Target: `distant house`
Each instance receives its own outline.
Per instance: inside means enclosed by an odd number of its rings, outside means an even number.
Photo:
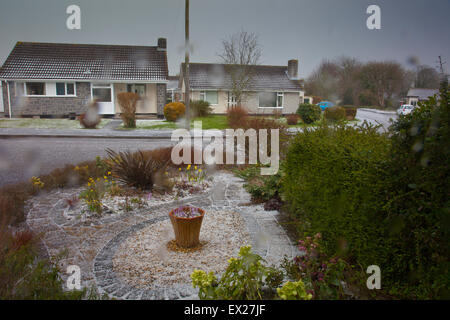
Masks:
[[[81,114],[86,110],[86,106],[94,99],[99,99],[99,110],[102,115],[111,116],[121,112],[116,98],[118,93],[127,91],[138,93],[141,97],[137,107],[137,114],[161,114],[166,101],[166,86],[168,82],[167,51],[166,39],[160,38],[157,46],[98,45],[90,44],[34,43],[18,42],[0,70],[0,76],[3,107],[0,111],[6,115],[21,116],[66,116],[70,114]]]
[[[276,66],[258,65],[252,66],[252,81],[247,88],[248,88],[241,103],[251,114],[272,114],[274,111],[285,114],[295,113],[298,107],[299,103],[303,103],[304,94],[302,81],[298,77],[298,60],[290,60],[287,66]],[[228,108],[237,105],[236,100],[231,91],[232,87],[232,81],[229,69],[226,64],[198,63],[190,63],[189,68],[190,94],[191,100],[205,100],[210,103],[214,113],[221,114],[226,113]],[[185,85],[183,77],[184,64],[182,64],[180,70],[180,86],[184,101],[185,93]]]
[[[430,89],[416,88],[412,88],[408,90],[408,91],[406,99],[406,104],[417,106],[420,101],[428,100],[429,97],[433,96],[438,93],[439,93],[439,89]]]
[[[181,100],[179,85],[179,76],[168,76],[167,91],[167,103],[168,103]]]

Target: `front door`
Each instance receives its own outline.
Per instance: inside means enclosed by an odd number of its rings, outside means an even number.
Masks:
[[[114,103],[113,99],[114,95],[113,84],[97,84],[92,84],[92,98],[98,102],[99,108],[99,114],[110,115],[115,114],[114,107]]]

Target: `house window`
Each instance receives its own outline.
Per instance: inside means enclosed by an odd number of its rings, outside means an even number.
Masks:
[[[218,104],[218,91],[204,91],[200,92],[200,100],[209,102],[211,105],[215,105]]]
[[[145,84],[128,84],[127,86],[127,90],[128,92],[132,92],[138,94],[141,98],[145,97],[146,93],[146,88]]]
[[[20,82],[16,82],[15,85],[15,96],[23,96],[25,92],[24,87],[25,83]]]
[[[236,97],[232,92],[228,92],[228,106],[233,107],[237,105],[237,101]]]
[[[41,82],[27,82],[26,85],[26,94],[29,95],[39,95],[41,96],[46,95],[45,87],[45,83]]]
[[[92,95],[93,99],[98,101],[99,102],[112,102],[112,93],[111,95],[112,88],[110,84],[93,84],[92,89]]]
[[[56,95],[59,96],[71,95],[75,95],[75,87],[73,83],[56,83]]]
[[[262,108],[281,108],[283,107],[284,99],[284,94],[281,92],[261,92],[258,94],[259,100],[259,107]]]

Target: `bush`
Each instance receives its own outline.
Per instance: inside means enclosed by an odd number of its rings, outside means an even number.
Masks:
[[[450,277],[449,273],[450,239],[450,199],[448,195],[450,183],[450,112],[449,88],[447,83],[442,83],[440,95],[420,104],[411,114],[399,117],[390,130],[393,145],[387,171],[388,181],[389,182],[384,215],[387,223],[391,226],[390,231],[391,236],[387,239],[388,246],[392,252],[387,258],[390,262],[387,279],[397,285],[405,295],[421,298],[450,298]]]
[[[290,125],[297,125],[299,118],[300,117],[296,114],[291,114],[286,116],[287,124]]]
[[[357,108],[353,106],[349,105],[345,105],[341,107],[343,107],[345,111],[345,115],[346,119],[347,120],[351,121],[355,119],[357,112]]]
[[[140,98],[138,94],[131,92],[122,92],[117,95],[117,98],[122,112],[121,116],[125,128],[136,128],[136,105],[139,99]]]
[[[191,275],[193,288],[199,288],[199,299],[244,300],[258,300],[262,299],[273,298],[275,289],[282,283],[283,277],[282,272],[272,267],[268,267],[263,264],[264,260],[258,255],[251,252],[250,246],[240,247],[239,258],[233,258],[229,259],[229,265],[219,280],[212,272],[208,273],[200,270],[195,270]],[[268,286],[268,290],[264,292],[263,287]],[[286,288],[281,292],[286,294]]]
[[[337,121],[341,121],[346,119],[346,112],[344,108],[343,107],[335,106],[334,107],[326,108],[324,112],[324,119],[328,121],[336,122]]]
[[[194,117],[204,117],[208,116],[212,113],[212,109],[209,103],[209,102],[201,100],[195,100],[190,102],[190,106],[191,114]]]
[[[109,157],[108,161],[111,166],[111,171],[113,175],[118,181],[123,183],[128,186],[138,188],[142,190],[152,190],[154,184],[157,176],[161,174],[169,164],[168,160],[155,159],[148,153],[141,151],[135,152],[133,153],[129,151],[121,152],[117,153],[110,149],[105,149]]]
[[[99,110],[98,103],[95,99],[91,104],[89,104],[86,112],[82,114],[78,117],[81,124],[83,128],[90,129],[95,129],[100,122],[101,118],[99,114]]]
[[[373,264],[379,265],[382,271],[390,268],[382,258],[385,254],[384,239],[384,222],[377,217],[385,203],[385,188],[383,182],[384,167],[390,148],[390,142],[387,136],[377,132],[377,128],[366,124],[356,127],[349,127],[342,124],[334,128],[323,125],[313,130],[307,130],[296,135],[291,144],[285,161],[282,166],[284,174],[281,188],[283,197],[293,220],[297,223],[299,234],[312,236],[318,233],[322,233],[325,253],[331,256],[338,254],[357,262],[364,268]]]
[[[175,122],[176,121],[185,115],[186,109],[185,105],[183,103],[179,102],[172,102],[166,105],[165,106],[163,111],[165,117],[167,121]]]
[[[234,106],[236,107],[232,107],[228,108],[227,113],[227,118],[229,126],[234,129],[241,128],[243,128],[248,116],[248,112],[244,107],[240,106]]]
[[[320,120],[321,114],[321,110],[319,106],[312,104],[300,104],[297,110],[297,113],[300,117],[304,123],[309,124],[313,123],[319,120]]]

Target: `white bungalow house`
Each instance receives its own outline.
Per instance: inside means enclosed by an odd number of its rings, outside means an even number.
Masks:
[[[0,113],[6,116],[53,116],[60,117],[72,114],[80,114],[84,112],[88,104],[94,99],[99,100],[99,112],[105,116],[113,116],[121,112],[116,98],[118,93],[127,91],[138,93],[141,97],[137,107],[137,114],[156,114],[162,116],[164,106],[166,102],[166,86],[168,82],[167,49],[166,39],[160,38],[157,46],[98,45],[93,44],[38,43],[18,42],[15,46],[0,70],[1,92]]]

